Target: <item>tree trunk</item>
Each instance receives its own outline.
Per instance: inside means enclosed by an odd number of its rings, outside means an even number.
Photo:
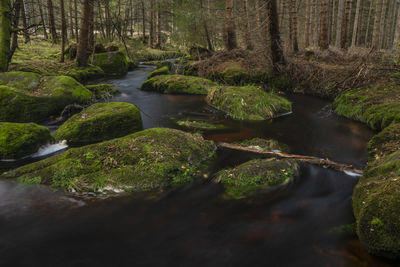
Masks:
[[[145,5],[144,1],[141,2],[142,6],[142,42],[145,43],[146,43],[146,20]]]
[[[346,49],[348,48],[348,39],[350,20],[351,10],[352,4],[352,0],[346,0],[345,15],[342,32],[341,41],[341,48]]]
[[[13,15],[11,24],[13,28],[18,28],[19,26],[20,13],[21,9],[22,1],[20,0],[16,0],[14,7],[14,17]],[[11,59],[14,53],[18,47],[18,33],[17,31],[13,31],[11,35],[12,37],[11,43],[11,47],[9,51],[9,57],[8,61],[11,62]]]
[[[249,50],[251,50],[253,46],[250,32],[249,14],[248,9],[248,0],[243,0],[243,14],[244,20],[245,34],[245,38],[246,48]]]
[[[226,0],[225,3],[225,47],[227,50],[231,50],[237,48],[236,35],[235,35],[234,14],[234,0]]]
[[[25,42],[26,43],[30,42],[30,38],[29,33],[27,29],[27,22],[25,10],[25,4],[23,0],[21,0],[21,15],[22,23],[24,30],[22,31],[24,36]]]
[[[157,41],[157,45],[156,45],[159,50],[161,47],[162,42],[161,37],[162,39],[161,24],[161,8],[160,3],[158,3],[157,12]]]
[[[390,0],[389,17],[388,21],[390,22],[390,26],[388,26],[385,34],[386,36],[385,44],[385,48],[391,49],[392,40],[393,36],[393,32],[395,27],[395,23],[396,7],[396,0]]]
[[[320,27],[319,29],[319,24],[320,18],[319,20],[320,11],[319,13],[320,4],[320,0],[314,0],[314,12],[313,19],[314,17],[313,33],[314,31],[313,40],[313,44],[315,47],[318,46],[319,40],[319,33]]]
[[[1,24],[0,31],[0,72],[5,72],[8,70],[8,66],[10,59],[9,55],[10,49],[10,43],[11,25],[11,21],[10,4],[9,0],[0,0],[0,26]]]
[[[365,46],[369,47],[369,38],[370,28],[371,18],[372,12],[373,2],[374,1],[370,0],[370,5],[368,14],[367,25],[365,37]]]
[[[43,29],[44,38],[47,40],[48,38],[46,26],[44,17],[43,12],[42,3],[41,5],[41,0],[37,0],[40,16],[41,22]]]
[[[400,39],[399,41],[400,35],[400,8],[398,8],[397,19],[395,32],[393,44],[393,49],[398,49],[400,47],[399,43]]]
[[[339,0],[339,2],[337,18],[336,34],[335,45],[336,47],[341,48],[342,40],[343,21],[344,12],[345,4],[345,0]]]
[[[65,41],[66,31],[65,14],[64,0],[60,0],[61,19],[61,55],[60,62],[64,62]]]
[[[382,0],[376,0],[375,11],[374,19],[374,23],[372,37],[371,45],[372,49],[376,50],[379,49],[379,38],[380,20],[382,8]]]
[[[325,50],[329,48],[328,37],[328,0],[321,0],[320,25],[320,31],[319,46],[321,50]]]
[[[329,36],[330,34],[330,44],[334,43],[333,42],[335,32],[336,20],[337,19],[336,12],[336,0],[332,0],[332,17],[330,19],[331,21],[330,28],[329,32],[330,30]]]
[[[351,47],[355,47],[356,45],[357,36],[359,24],[360,15],[361,7],[361,0],[357,0],[356,8],[356,12],[355,17],[353,31],[352,36],[352,40]]]
[[[80,36],[78,45],[77,58],[77,62],[78,66],[87,66],[88,62],[88,56],[87,51],[88,47],[89,31],[89,23],[91,8],[90,6],[93,4],[93,0],[83,0],[82,7],[82,11],[80,29]]]
[[[88,43],[87,50],[91,52],[94,51],[94,41],[95,43],[94,36],[94,0],[91,0],[91,2],[89,6],[89,14],[88,23],[89,21],[88,30]]]
[[[153,47],[154,43],[154,0],[150,0],[150,22],[149,37],[149,41],[148,45],[151,47]]]
[[[78,21],[78,11],[77,0],[74,0],[74,14],[75,26],[76,42],[78,45],[79,41],[79,31],[78,26],[79,28]]]
[[[72,3],[73,2],[69,1],[69,6],[68,4],[69,10],[69,20],[70,35],[71,39],[74,39],[75,37],[74,29],[73,18],[73,10]]]
[[[264,0],[266,5],[268,9],[269,17],[268,15],[269,21],[269,32],[271,40],[271,56],[274,69],[274,71],[278,72],[279,70],[279,65],[282,65],[286,63],[283,53],[280,35],[278,16],[276,0]]]
[[[52,0],[47,0],[47,4],[49,19],[49,23],[50,31],[52,38],[53,45],[57,43],[57,35],[54,16],[54,11],[53,4]]]
[[[379,38],[379,42],[378,49],[382,49],[383,47],[384,35],[385,31],[385,27],[386,23],[385,22],[386,18],[387,0],[383,0],[382,4],[381,15],[380,21]]]
[[[294,52],[298,52],[299,50],[298,46],[297,31],[297,17],[296,4],[296,0],[291,0],[290,3],[290,11],[289,16],[290,22],[289,22],[291,46],[291,48]]]
[[[311,23],[311,0],[306,0],[306,14],[305,31],[305,46],[306,48],[310,46],[310,41]]]

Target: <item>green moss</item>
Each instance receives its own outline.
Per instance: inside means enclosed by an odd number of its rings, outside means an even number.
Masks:
[[[388,83],[384,84],[378,84],[370,88],[364,88],[354,89],[347,92],[336,98],[333,105],[336,113],[345,117],[363,122],[375,130],[383,129],[393,122],[400,122],[400,104],[399,100],[400,94],[400,87],[394,83]]]
[[[120,51],[115,51],[117,52],[108,52],[96,54],[95,53],[92,57],[92,64],[99,67],[103,70],[105,74],[113,76],[122,76],[126,74],[128,70],[128,63],[125,54]]]
[[[158,68],[166,67],[171,71],[173,67],[173,63],[170,61],[146,61],[148,62],[144,62],[143,64],[148,65],[153,65],[157,67]]]
[[[147,77],[149,79],[156,76],[161,75],[167,75],[171,74],[171,73],[167,66],[164,66],[149,73]]]
[[[216,124],[203,121],[194,121],[184,120],[180,120],[176,122],[179,125],[190,129],[199,130],[220,130],[228,128],[225,125],[221,124]]]
[[[0,159],[17,159],[32,154],[38,150],[41,146],[46,144],[52,141],[53,139],[50,134],[50,130],[45,127],[32,123],[16,123],[0,122]]]
[[[62,154],[48,158],[39,162],[33,163],[3,174],[2,177],[9,178],[30,179],[41,176],[41,183],[68,190],[82,192],[103,190],[107,187],[136,191],[142,191],[155,190],[192,181],[206,171],[211,159],[215,156],[216,148],[213,142],[204,140],[200,135],[194,135],[177,130],[161,128],[155,128],[139,132],[120,138],[79,148],[73,148]]]
[[[292,108],[291,103],[284,98],[272,92],[267,93],[257,87],[253,86],[233,87],[235,86],[215,86],[209,92],[207,99],[208,103],[216,108],[225,112],[234,119],[241,120],[263,120],[270,119],[285,113],[291,112]]]
[[[159,75],[161,76],[156,76],[148,80],[141,85],[141,90],[148,91],[156,91],[161,93],[170,94],[192,94],[205,95],[212,86],[216,86],[215,82],[202,78],[189,76],[177,75]]]
[[[67,76],[45,76],[40,79],[40,84],[35,88],[28,88],[26,87],[22,89],[9,86],[0,86],[0,121],[19,122],[37,122],[45,120],[52,116],[58,116],[66,105],[75,103],[80,104],[85,104],[91,101],[92,95],[84,86],[72,78]],[[25,76],[19,72],[11,73],[16,76],[20,75]],[[15,79],[10,81],[10,85],[15,85]]]
[[[55,140],[67,140],[71,145],[90,143],[102,141],[124,136],[142,129],[142,122],[140,112],[138,108],[132,104],[126,103],[113,102],[111,103],[103,103],[95,104],[68,119],[54,134]]]
[[[119,92],[115,87],[114,85],[110,84],[97,84],[95,85],[87,85],[86,88],[90,91],[91,91],[94,98],[97,99],[108,99],[118,94]]]
[[[258,147],[265,150],[272,151],[279,151],[287,153],[291,151],[290,150],[289,147],[285,144],[283,144],[275,140],[271,139],[253,138],[254,139],[245,140],[238,142],[234,143],[241,146],[252,147]]]
[[[39,86],[40,82],[40,75],[34,73],[17,71],[15,72],[6,72],[0,73],[0,85],[5,85],[13,87],[19,89],[19,90],[28,92],[33,91]]]
[[[235,65],[225,68],[219,75],[219,77],[220,81],[229,85],[244,85],[250,80],[250,76],[242,67]]]
[[[378,159],[384,156],[400,150],[400,123],[393,123],[371,139],[368,144],[368,149],[370,156],[374,159]]]
[[[281,160],[273,158],[269,159],[255,159],[240,165],[234,168],[221,171],[217,174],[216,181],[222,183],[224,187],[226,196],[227,198],[240,199],[249,197],[261,192],[262,190],[272,186],[285,184],[296,175],[298,175],[299,170],[299,166],[297,162],[292,160]]]
[[[22,177],[19,179],[18,180],[19,183],[21,183],[29,185],[37,185],[41,184],[41,178],[39,175],[38,177],[26,178]]]

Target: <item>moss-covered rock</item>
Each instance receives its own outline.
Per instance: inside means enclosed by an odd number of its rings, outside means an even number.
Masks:
[[[161,76],[156,76],[148,80],[141,85],[141,90],[148,91],[156,91],[161,93],[170,94],[187,94],[206,95],[211,87],[216,86],[215,83],[207,79],[197,77],[180,75],[159,75]]]
[[[215,181],[223,184],[225,191],[226,198],[238,199],[250,197],[259,193],[264,189],[277,185],[281,185],[286,183],[299,173],[299,166],[297,162],[293,160],[281,160],[274,158],[268,159],[255,159],[240,165],[232,169],[223,170],[218,173]]]
[[[177,124],[186,128],[196,130],[205,130],[203,131],[218,130],[227,129],[227,126],[223,125],[225,124],[220,124],[212,123],[204,121],[198,121],[184,120],[180,120],[176,122],[178,123]]]
[[[241,146],[251,147],[269,151],[280,152],[282,152],[286,153],[290,152],[290,148],[285,144],[279,142],[275,140],[271,139],[254,138],[252,139],[244,140],[237,142],[234,143]]]
[[[167,66],[166,66],[159,68],[151,72],[147,75],[148,80],[149,79],[156,76],[161,75],[167,75],[171,74],[171,73]]]
[[[51,136],[48,128],[32,123],[16,123],[0,122],[0,159],[17,159],[32,154],[38,150],[40,146],[44,145],[53,140]]]
[[[86,88],[90,91],[91,91],[94,98],[99,99],[107,99],[118,94],[119,92],[115,87],[114,85],[110,84],[97,84],[95,85],[87,85]]]
[[[92,99],[92,93],[81,84],[71,77],[65,76],[49,76],[41,77],[39,83],[36,83],[38,76],[30,74],[26,75],[22,72],[13,72],[8,74],[14,79],[0,79],[1,83],[6,84],[0,87],[0,121],[17,122],[37,122],[47,119],[51,116],[56,116],[60,114],[64,107],[70,104],[86,104]]]
[[[36,89],[40,84],[40,75],[35,73],[29,72],[16,71],[14,72],[6,72],[0,73],[0,85],[5,85],[16,88],[21,90],[30,92],[36,90]]]
[[[291,112],[292,108],[291,102],[280,96],[272,92],[267,93],[258,87],[252,86],[234,87],[236,86],[214,86],[209,92],[207,98],[208,103],[216,108],[225,112],[234,119],[241,120],[264,120],[273,118],[286,113]]]
[[[171,71],[173,67],[173,63],[170,61],[150,61],[142,63],[145,65],[153,65],[157,67],[158,68],[166,67]]]
[[[246,71],[245,69],[237,65],[234,65],[227,67],[217,74],[217,77],[220,81],[229,85],[243,85],[250,81],[250,76]]]
[[[154,128],[139,132],[120,138],[79,148],[73,148],[62,154],[34,163],[30,164],[1,175],[6,178],[17,178],[21,181],[28,181],[35,179],[45,184],[71,191],[83,192],[92,191],[101,191],[107,188],[122,189],[133,191],[142,191],[155,190],[171,186],[179,186],[189,183],[206,171],[211,158],[215,157],[216,147],[213,142],[204,140],[200,135],[194,135],[177,130],[162,128]]]
[[[385,83],[383,84],[378,84],[369,88],[362,88],[350,90],[335,99],[333,106],[336,113],[345,117],[363,122],[372,128],[377,130],[385,128],[393,122],[400,122],[400,86],[394,83]]]
[[[99,66],[105,73],[105,74],[113,76],[121,76],[125,75],[128,71],[128,62],[124,53],[120,51],[116,51],[114,52],[108,52],[96,54],[95,53],[92,57],[92,64],[96,66]]]
[[[67,140],[67,142],[74,145],[83,143],[84,144],[98,142],[124,136],[128,134],[133,133],[142,129],[142,123],[140,111],[136,106],[128,103],[113,102],[111,103],[101,103],[95,104],[74,115],[63,124],[58,129],[54,134],[56,140]]]

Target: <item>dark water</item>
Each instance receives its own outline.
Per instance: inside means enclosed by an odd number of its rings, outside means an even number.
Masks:
[[[337,226],[353,222],[351,207],[351,195],[358,178],[341,173],[309,165],[302,165],[302,175],[286,186],[272,191],[250,202],[222,200],[221,187],[205,179],[179,190],[167,192],[160,197],[152,199],[146,194],[137,194],[99,201],[74,199],[44,187],[28,187],[0,179],[0,266],[389,266],[394,264],[368,255],[355,238],[337,234],[332,229]],[[340,118],[330,113],[329,102],[305,96],[288,96],[294,102],[294,113],[269,122],[255,123],[241,123],[230,120],[206,105],[203,97],[191,96],[173,96],[139,91],[138,88],[151,68],[147,67],[129,73],[127,77],[113,82],[123,94],[113,100],[134,103],[141,109],[145,128],[161,126],[179,128],[175,123],[175,119],[194,119],[216,121],[230,126],[229,130],[204,133],[206,138],[218,141],[232,141],[254,137],[274,138],[289,145],[294,153],[321,156],[363,167],[367,159],[366,144],[374,133],[361,124]],[[255,157],[253,154],[221,150],[214,169],[235,165]]]

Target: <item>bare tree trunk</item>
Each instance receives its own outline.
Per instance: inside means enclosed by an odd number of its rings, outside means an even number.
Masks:
[[[78,46],[77,56],[77,60],[78,66],[87,66],[88,62],[88,51],[89,27],[89,23],[91,8],[90,6],[93,4],[93,0],[83,0],[82,7],[81,23],[80,28],[80,36]]]
[[[311,0],[306,0],[306,15],[305,32],[305,46],[306,48],[310,46],[310,40],[311,22]]]
[[[286,62],[283,53],[280,35],[277,8],[276,0],[264,0],[267,6],[269,15],[269,30],[271,41],[271,55],[273,66],[275,71],[279,71],[279,65],[285,64]]]
[[[20,14],[22,2],[21,0],[16,0],[14,7],[14,15],[11,22],[12,28],[18,28],[20,18]],[[11,42],[11,47],[9,51],[9,62],[11,62],[11,59],[14,53],[18,47],[18,33],[17,31],[13,31],[12,33]]]
[[[365,16],[365,0],[361,0],[360,11],[358,26],[357,33],[356,43],[355,45],[357,46],[362,44],[362,37],[364,32]]]
[[[400,8],[398,8],[397,19],[395,32],[393,44],[393,49],[398,49],[400,46],[399,42],[400,36]]]
[[[319,47],[322,49],[320,50],[325,50],[329,48],[328,37],[328,0],[321,0],[320,25],[320,30]]]
[[[161,48],[161,42],[162,44],[161,37],[162,39],[161,30],[161,8],[160,3],[158,3],[157,14],[157,25],[156,23],[157,27],[157,48]]]
[[[69,10],[69,17],[70,35],[71,39],[74,39],[75,37],[74,31],[73,16],[73,12],[72,3],[73,2],[69,1],[69,6],[68,4]]]
[[[298,52],[299,50],[298,46],[297,31],[297,17],[296,4],[296,0],[291,0],[290,3],[290,10],[289,17],[290,21],[289,24],[290,32],[291,48],[294,52]]]
[[[24,30],[22,31],[24,36],[25,42],[26,43],[30,42],[30,38],[29,33],[27,29],[27,22],[25,10],[25,4],[23,0],[21,0],[21,15],[22,23]]]
[[[87,50],[92,52],[93,50],[94,52],[94,16],[94,0],[91,0],[89,7],[90,8],[89,13],[90,14],[88,19],[89,23],[88,28],[88,46]]]
[[[44,17],[43,12],[41,1],[42,0],[37,0],[40,16],[41,22],[43,29],[44,38],[47,40],[48,38],[46,26]]]
[[[342,40],[343,20],[345,5],[345,0],[339,0],[338,13],[337,18],[336,35],[335,46],[339,48],[341,48]]]
[[[386,18],[387,0],[383,0],[382,5],[381,16],[380,21],[379,38],[379,42],[378,49],[382,49],[383,47],[384,35],[385,31],[385,27],[386,23],[385,22]]]
[[[142,42],[145,43],[146,41],[146,19],[145,4],[143,0],[142,0],[141,5],[142,3]]]
[[[384,47],[390,49],[392,48],[392,43],[393,33],[395,26],[396,8],[396,0],[390,0],[389,15],[388,23],[389,22],[390,22],[390,26],[388,26],[385,34],[386,36],[385,44]]]
[[[61,19],[61,55],[60,62],[64,62],[65,40],[66,32],[65,9],[64,8],[64,0],[60,0]]]
[[[237,48],[236,36],[235,32],[234,17],[234,0],[226,0],[225,3],[225,47],[227,50],[231,50]]]
[[[382,0],[376,0],[375,12],[374,19],[374,23],[372,36],[371,47],[375,50],[379,49],[379,38],[380,20],[382,8]]]
[[[355,17],[353,31],[352,36],[352,40],[351,47],[355,47],[356,45],[357,36],[359,24],[360,15],[361,7],[361,0],[357,0],[356,8],[356,12]]]
[[[149,41],[148,45],[151,47],[153,47],[154,43],[154,0],[150,0],[150,28],[149,37]]]
[[[49,23],[50,31],[52,38],[53,45],[57,43],[57,35],[54,16],[54,11],[53,4],[52,0],[47,0],[47,4],[49,19]]]
[[[246,48],[250,50],[252,49],[252,41],[250,31],[249,15],[248,10],[248,0],[243,0],[243,14],[244,20],[245,34],[245,38]]]
[[[319,17],[320,13],[319,12],[320,4],[320,0],[314,0],[314,12],[313,19],[314,17],[313,33],[314,31],[313,40],[313,44],[316,48],[318,46],[319,40]]]
[[[336,0],[332,0],[332,13],[330,29],[330,44],[332,44],[334,39],[337,19],[336,12]]]
[[[74,0],[74,14],[75,26],[76,42],[78,45],[79,41],[79,31],[78,26],[79,28],[78,21],[78,13],[77,0]]]
[[[369,47],[369,37],[370,29],[371,17],[372,13],[373,1],[371,0],[370,3],[370,5],[368,14],[367,25],[365,37],[365,46]]]
[[[352,4],[352,0],[346,0],[345,15],[342,32],[341,41],[341,48],[347,49],[348,45],[348,37],[350,21],[351,9]]]
[[[10,52],[10,41],[11,27],[12,29],[11,23],[10,2],[7,0],[0,0],[0,26],[1,24],[0,31],[0,72],[6,72],[8,69],[9,62],[11,61]]]

